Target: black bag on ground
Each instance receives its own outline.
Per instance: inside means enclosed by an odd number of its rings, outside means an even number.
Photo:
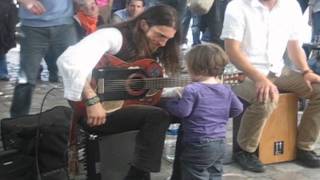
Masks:
[[[35,150],[36,134],[39,121],[40,123],[39,127],[40,133],[38,152],[39,156],[38,157],[39,167],[41,174],[50,174],[50,172],[56,172],[61,173],[60,169],[66,169],[68,160],[67,157],[67,149],[69,130],[69,125],[71,117],[71,108],[60,106],[58,106],[41,113],[40,121],[39,118],[39,114],[31,115],[24,116],[16,118],[9,118],[1,120],[1,132],[3,144],[6,150],[11,149],[18,149],[22,154],[29,155],[35,158]]]
[[[17,151],[12,149],[10,150],[0,152],[0,179],[3,180],[35,180],[34,173],[33,173],[35,169],[34,158],[29,156],[24,155]]]

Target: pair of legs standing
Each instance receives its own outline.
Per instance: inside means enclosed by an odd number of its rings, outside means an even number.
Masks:
[[[20,68],[19,73],[18,82],[15,88],[11,107],[10,111],[11,117],[15,117],[28,114],[30,108],[32,96],[33,91],[36,83],[41,60],[46,56],[48,50],[51,49],[52,51],[52,58],[56,60],[65,49],[69,46],[77,42],[77,36],[75,28],[73,24],[68,25],[63,25],[48,27],[36,27],[22,26],[21,29],[24,36],[21,39],[20,62]]]

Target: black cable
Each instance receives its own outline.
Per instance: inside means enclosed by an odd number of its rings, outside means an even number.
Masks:
[[[38,157],[39,153],[39,149],[40,133],[40,122],[43,108],[44,104],[45,101],[50,92],[51,92],[56,89],[62,89],[62,87],[54,87],[47,91],[42,100],[42,102],[40,108],[40,112],[37,121],[36,133],[35,146],[35,158],[36,168],[37,176],[37,180],[42,180],[40,171],[39,166]]]

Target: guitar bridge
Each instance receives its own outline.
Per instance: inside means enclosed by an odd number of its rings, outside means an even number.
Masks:
[[[104,78],[99,78],[97,82],[97,90],[98,94],[104,94],[105,91],[104,86]]]

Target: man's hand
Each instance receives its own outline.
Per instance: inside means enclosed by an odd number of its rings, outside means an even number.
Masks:
[[[104,108],[103,108],[101,103],[98,103],[91,106],[86,107],[87,115],[87,124],[90,126],[98,126],[104,124],[106,121],[106,112]]]
[[[40,1],[36,0],[18,0],[18,1],[21,5],[32,13],[36,15],[42,15],[45,11],[46,13],[46,10],[42,3]]]
[[[265,78],[262,79],[257,81],[256,82],[256,88],[257,100],[260,102],[266,102],[270,100],[272,102],[278,101],[279,95],[278,89],[277,88],[269,79]]]
[[[320,76],[316,74],[311,71],[305,74],[304,75],[304,80],[309,88],[311,92],[313,90],[312,85],[312,83],[320,83]]]

